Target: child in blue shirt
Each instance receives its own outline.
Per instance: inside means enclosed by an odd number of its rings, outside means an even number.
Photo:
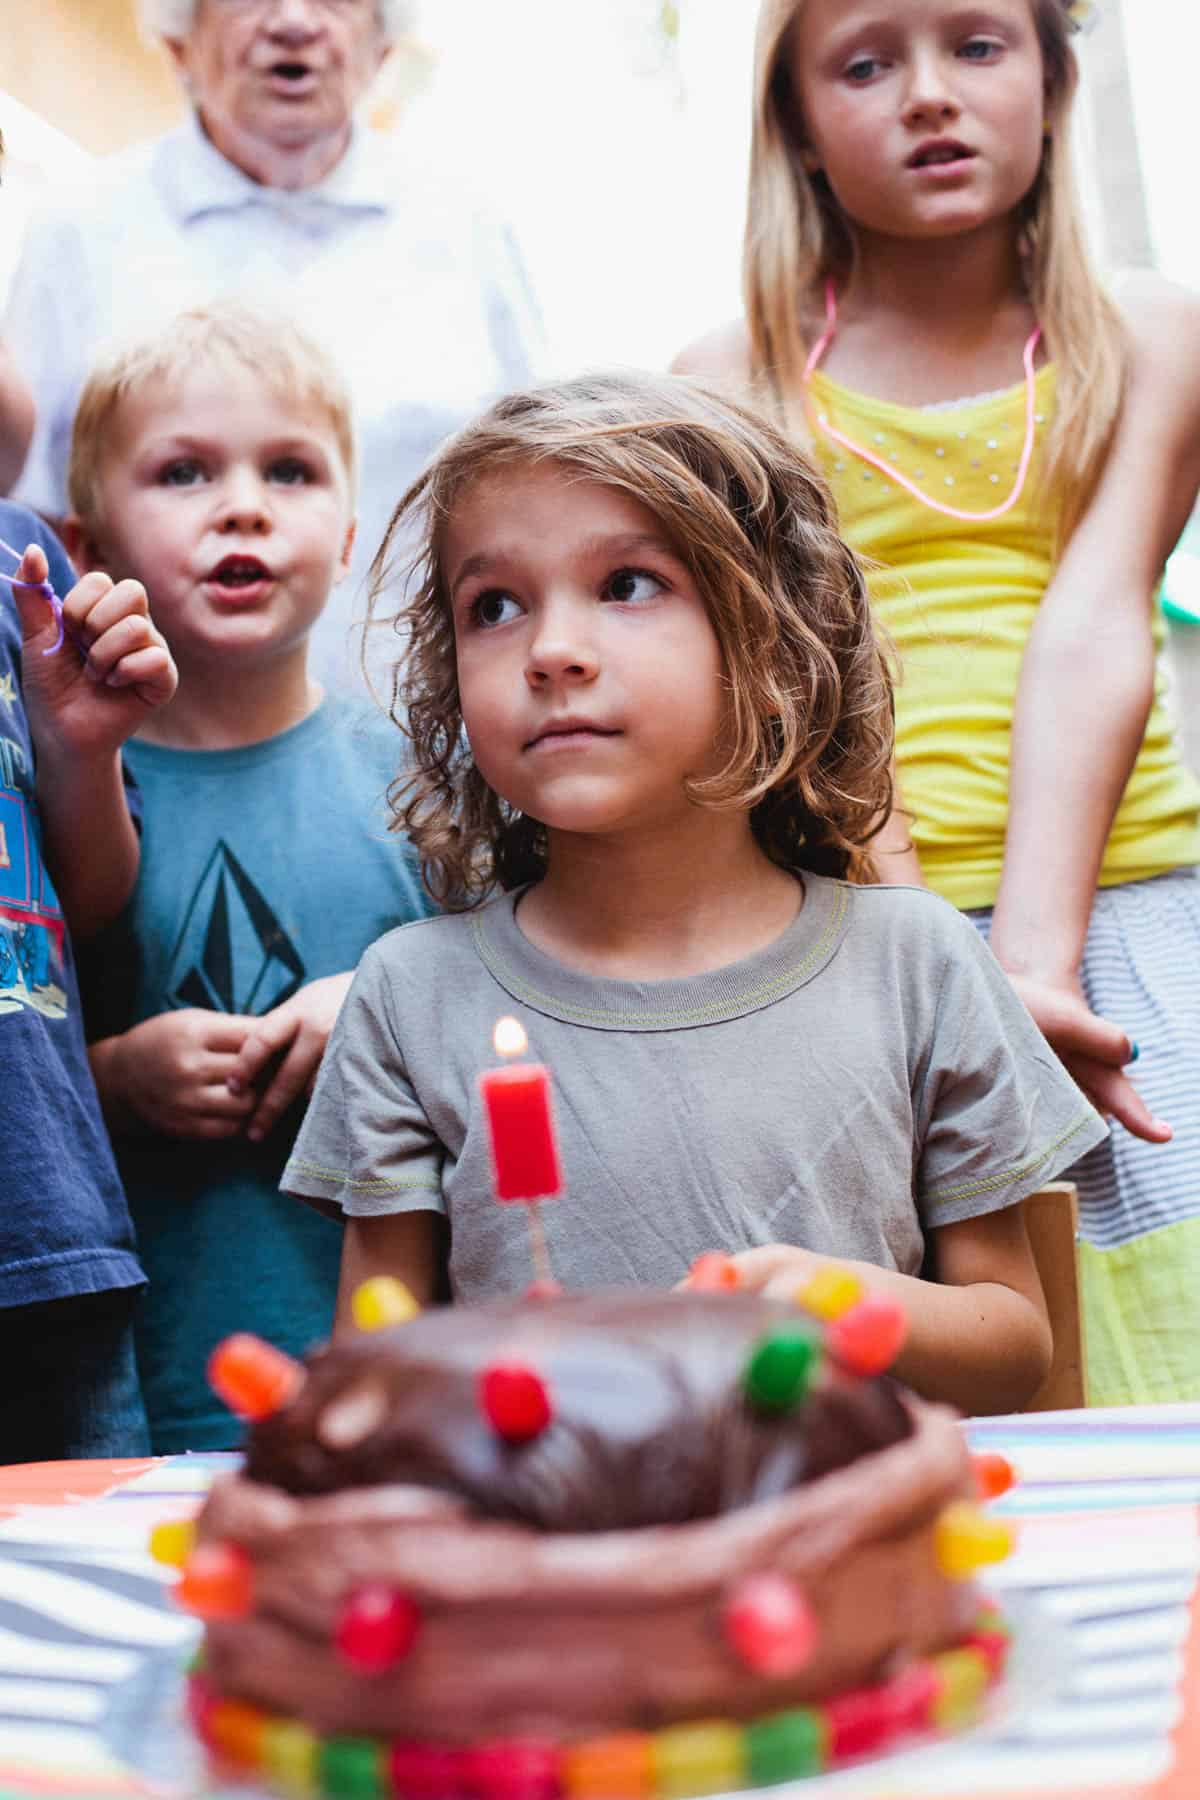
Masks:
[[[0,1463],[143,1454],[149,1446],[133,1357],[132,1316],[143,1281],[131,1224],[87,1062],[71,938],[96,932],[121,908],[135,880],[139,846],[121,778],[120,744],[174,692],[175,671],[139,583],[92,573],[77,583],[57,538],[26,509],[0,502],[0,539],[16,553],[0,596],[0,1135],[4,1144],[0,1207],[0,1352],[7,1372],[0,1424]],[[63,597],[62,626],[42,586]]]
[[[79,568],[110,567],[144,581],[181,672],[177,695],[126,747],[143,800],[143,863],[131,901],[89,959],[87,989],[93,1063],[151,1283],[138,1323],[138,1359],[156,1452],[230,1447],[239,1427],[207,1386],[206,1360],[223,1336],[250,1328],[298,1355],[331,1329],[341,1245],[339,1228],[279,1196],[278,1181],[330,1029],[360,954],[379,934],[426,911],[403,840],[388,836],[385,792],[397,769],[391,729],[322,694],[307,672],[308,634],[348,564],[353,538],[353,434],[344,388],[328,360],[297,331],[231,305],[188,312],[156,338],[115,355],[92,373],[76,414],[65,538]]]

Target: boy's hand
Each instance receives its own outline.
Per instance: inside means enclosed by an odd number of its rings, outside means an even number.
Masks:
[[[352,980],[352,972],[316,979],[300,989],[293,997],[256,1021],[228,1075],[230,1095],[253,1104],[253,1088],[273,1061],[282,1058],[258,1100],[245,1134],[254,1141],[264,1137],[301,1093],[310,1092],[330,1033]]]
[[[1114,1118],[1133,1135],[1151,1143],[1167,1143],[1173,1135],[1170,1124],[1153,1116],[1124,1071],[1135,1053],[1125,1031],[1092,1013],[1077,984],[1046,981],[1006,971],[1009,979],[1044,1036],[1092,1105],[1102,1114]]]
[[[153,710],[172,698],[177,685],[177,671],[165,642],[151,620],[143,586],[131,579],[115,584],[98,571],[84,576],[63,600],[64,642],[55,654],[45,654],[54,644],[59,631],[52,606],[37,586],[48,578],[48,563],[41,546],[29,546],[16,573],[20,584],[12,588],[23,632],[23,690],[32,733],[41,754],[54,750],[82,757],[115,752]]]
[[[143,1021],[111,1043],[113,1054],[108,1065],[118,1094],[105,1093],[105,1100],[118,1099],[121,1109],[155,1131],[186,1138],[221,1139],[239,1135],[254,1104],[254,1095],[233,1095],[226,1084],[230,1070],[256,1020],[198,1008],[164,1013]]]

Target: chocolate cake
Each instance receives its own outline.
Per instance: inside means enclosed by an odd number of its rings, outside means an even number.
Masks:
[[[239,1604],[210,1607],[203,1670],[192,1681],[194,1715],[205,1739],[228,1759],[282,1780],[297,1756],[309,1756],[312,1789],[481,1800],[604,1800],[715,1791],[803,1774],[958,1718],[979,1700],[1002,1660],[1003,1634],[994,1614],[982,1619],[969,1567],[996,1552],[961,1547],[979,1525],[971,1464],[951,1415],[919,1403],[892,1381],[844,1367],[824,1326],[792,1306],[740,1293],[624,1292],[432,1310],[394,1329],[351,1335],[312,1355],[285,1402],[251,1426],[243,1471],[217,1484],[199,1520],[199,1550],[235,1555],[247,1581]]]

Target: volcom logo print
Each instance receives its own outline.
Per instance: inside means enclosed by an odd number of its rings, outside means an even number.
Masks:
[[[305,981],[305,963],[277,916],[230,847],[221,839],[209,859],[187,909],[184,923],[171,957],[166,986],[167,1004],[177,1008],[201,1008],[245,1015],[263,1014],[290,998]]]

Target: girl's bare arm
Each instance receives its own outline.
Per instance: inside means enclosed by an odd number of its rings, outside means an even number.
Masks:
[[[1025,652],[1013,721],[1009,820],[1004,864],[991,945],[1053,1043],[1056,1032],[1041,1016],[1039,992],[1080,1001],[1078,974],[1097,877],[1110,827],[1141,744],[1153,696],[1152,607],[1162,568],[1191,511],[1200,481],[1200,300],[1149,276],[1127,295],[1132,363],[1127,394],[1109,463],[1091,506],[1072,538],[1041,606]],[[1096,1019],[1086,1054],[1063,1057],[1096,1103],[1140,1136],[1159,1140],[1170,1133],[1152,1119],[1121,1070],[1130,1050],[1123,1031]]]
[[[427,1305],[434,1298],[437,1270],[437,1215],[426,1210],[370,1217],[347,1218],[343,1243],[334,1332],[353,1328],[352,1294],[362,1282],[376,1275],[389,1275],[403,1282],[420,1305]]]
[[[834,1263],[857,1273],[868,1293],[889,1295],[903,1306],[908,1320],[907,1338],[892,1371],[925,1398],[951,1403],[967,1413],[988,1414],[1020,1410],[1034,1394],[1049,1371],[1053,1345],[1045,1304],[1019,1206],[933,1231],[938,1280],[928,1281],[864,1263],[823,1256],[793,1246],[773,1245],[741,1253],[733,1258],[744,1288],[790,1299],[819,1268]]]
[[[35,426],[35,408],[31,393],[4,344],[0,341],[0,495],[10,492],[20,475]]]

